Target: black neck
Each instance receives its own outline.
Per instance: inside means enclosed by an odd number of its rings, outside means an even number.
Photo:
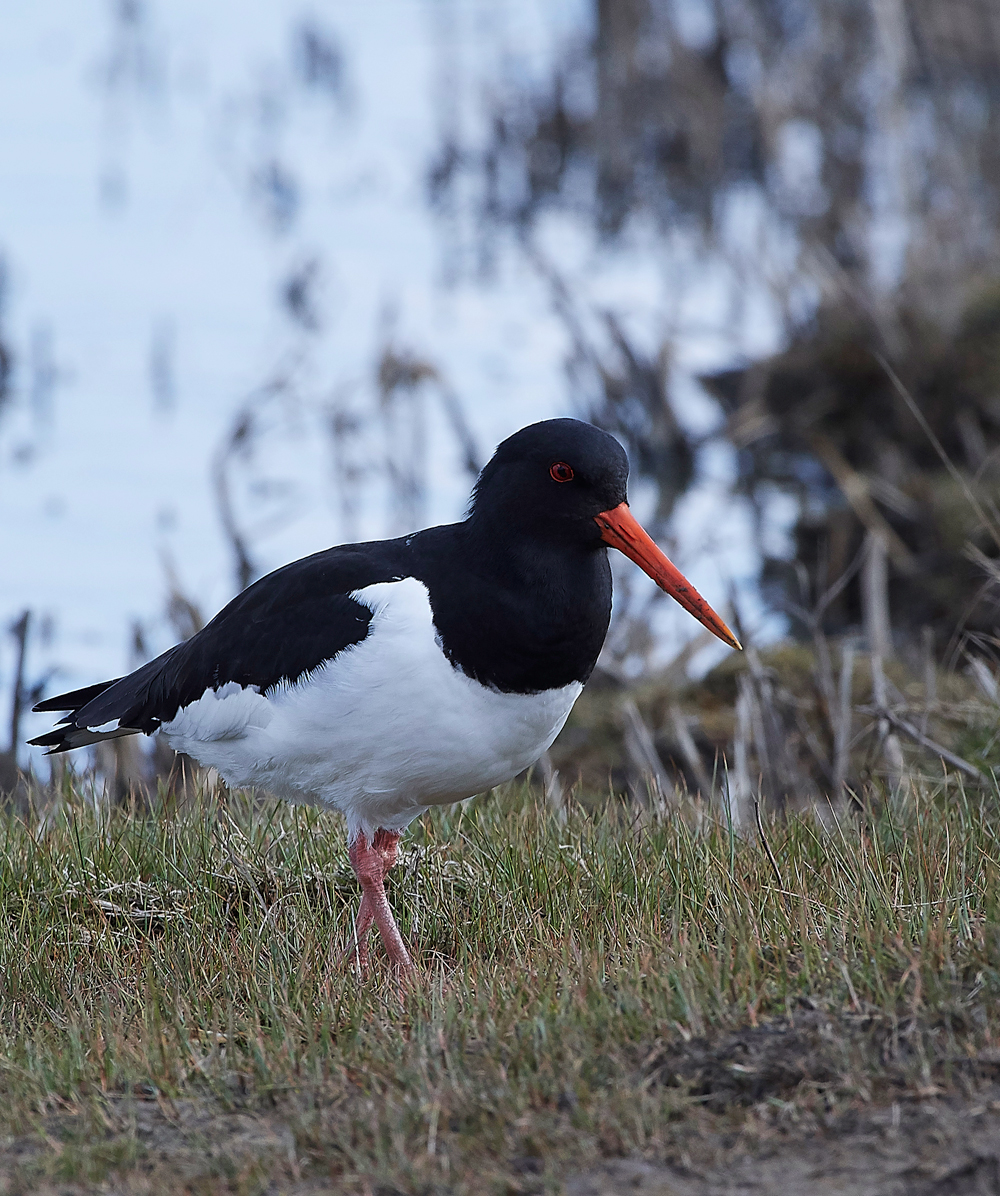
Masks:
[[[515,535],[474,515],[464,523],[431,529],[410,538],[415,576],[427,584],[436,627],[447,657],[466,674],[503,692],[530,693],[588,680],[607,633],[611,608],[611,575],[606,549],[529,534]]]

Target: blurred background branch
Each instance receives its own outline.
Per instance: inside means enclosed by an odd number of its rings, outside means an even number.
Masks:
[[[31,206],[11,208],[0,274],[0,472],[5,560],[20,562],[1,594],[10,620],[29,607],[53,630],[2,661],[6,721],[24,738],[24,648],[77,683],[95,680],[115,642],[122,666],[161,650],[269,568],[332,542],[398,533],[460,515],[471,482],[495,441],[530,420],[570,412],[612,431],[630,452],[633,503],[655,536],[706,589],[728,592],[749,649],[744,661],[723,661],[633,570],[618,571],[613,630],[581,709],[541,768],[550,800],[561,808],[574,784],[629,796],[648,810],[678,809],[675,789],[725,803],[735,826],[753,827],[755,799],[846,808],[869,782],[919,788],[919,772],[945,759],[974,779],[992,768],[1000,561],[997,486],[1000,440],[1000,10],[987,0],[598,0],[560,15],[513,0],[497,5],[403,3],[390,32],[376,14],[345,6],[321,20],[282,0],[265,5],[266,19],[194,44],[172,8],[131,0],[110,7],[102,48],[79,71],[73,19],[35,66],[39,88],[9,107],[87,140],[74,80],[84,76],[102,114],[97,162],[66,165],[68,198],[94,173],[100,216],[65,201],[62,259],[37,254]],[[175,761],[101,764],[105,776],[153,778]],[[39,568],[39,554],[80,579],[73,611],[59,609],[66,575]],[[3,788],[31,760],[11,744]],[[32,54],[36,27],[27,15],[12,31]]]

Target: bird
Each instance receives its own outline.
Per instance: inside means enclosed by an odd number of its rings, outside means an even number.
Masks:
[[[171,747],[218,771],[228,785],[341,812],[346,818],[349,859],[361,889],[350,956],[367,972],[369,931],[376,925],[392,966],[411,975],[415,965],[386,898],[385,883],[406,827],[426,810],[485,792],[530,768],[553,743],[595,666],[610,624],[613,586],[608,547],[620,550],[725,644],[740,649],[734,634],[642,528],[628,507],[628,456],[613,435],[579,419],[559,418],[528,425],[501,442],[477,478],[465,519],[393,539],[335,546],[280,567],[243,590],[200,631],[130,674],[40,701],[33,710],[64,714],[54,730],[29,741],[56,754],[121,736],[160,733]]]

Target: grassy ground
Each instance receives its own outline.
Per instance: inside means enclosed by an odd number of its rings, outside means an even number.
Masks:
[[[327,964],[346,943],[356,895],[339,820],[310,811],[231,798],[142,816],[96,811],[69,788],[58,812],[29,825],[13,817],[0,826],[0,1192],[543,1192],[919,1192],[987,1192],[996,1180],[1000,1118],[1000,854],[996,800],[951,788],[849,817],[825,829],[806,816],[764,826],[767,842],[733,839],[724,823],[694,812],[638,826],[622,806],[573,813],[562,826],[524,789],[511,789],[415,823],[390,893],[405,936],[420,949],[420,987],[403,995],[381,969],[366,982]]]

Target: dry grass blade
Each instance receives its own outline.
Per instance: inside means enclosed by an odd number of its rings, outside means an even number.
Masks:
[[[562,821],[525,787],[436,814],[416,825],[390,898],[421,959],[421,989],[401,996],[376,951],[370,980],[324,971],[330,953],[349,946],[356,894],[344,867],[340,824],[307,810],[261,809],[233,793],[223,811],[212,800],[138,820],[114,809],[99,818],[69,789],[69,805],[43,827],[8,818],[0,827],[0,884],[6,916],[0,926],[0,1131],[14,1147],[0,1161],[0,1180],[16,1191],[59,1182],[136,1191],[141,1164],[157,1192],[279,1190],[310,1182],[357,1194],[381,1188],[468,1193],[550,1187],[608,1157],[693,1151],[709,1170],[729,1156],[720,1135],[782,1107],[810,1125],[821,1076],[824,1125],[865,1101],[978,1082],[980,1055],[1000,1032],[1000,867],[996,806],[944,787],[907,821],[884,804],[823,832],[810,816],[767,822],[756,809],[757,836],[734,836],[724,818],[650,820],[637,832],[620,806],[573,802]]]
[[[886,708],[873,707],[872,711],[902,732],[919,745],[946,762],[976,780],[988,783],[990,779],[984,772],[922,733],[910,723]]]
[[[979,519],[983,528],[989,532],[999,549],[1000,547],[1000,526],[988,516],[963,475],[957,468],[944,448],[912,395],[884,355],[876,352],[875,357],[926,436],[945,467],[962,492],[969,505]]]

